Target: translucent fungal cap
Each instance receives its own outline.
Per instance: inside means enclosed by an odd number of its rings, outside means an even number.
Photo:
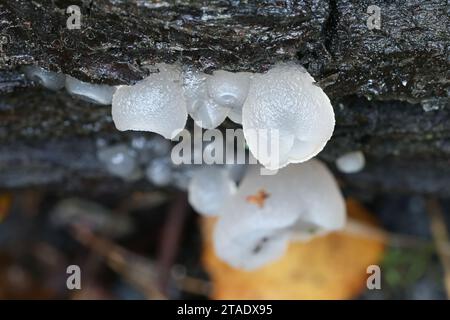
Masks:
[[[150,182],[157,186],[165,186],[169,185],[172,179],[172,172],[171,168],[170,159],[163,158],[159,158],[151,161],[146,170],[146,176]]]
[[[121,131],[130,130],[145,131],[149,131],[157,133],[168,139],[174,138],[185,126],[187,118],[186,100],[183,94],[179,70],[163,64],[158,65],[159,73],[154,73],[145,79],[132,86],[120,86],[114,94],[112,104],[112,117],[117,129]]]
[[[319,153],[324,147],[332,135],[335,122],[333,109],[329,99],[322,89],[316,85],[314,80],[305,69],[298,65],[282,64],[274,67],[264,74],[253,76],[248,95],[243,107],[242,116],[243,130],[250,150],[257,159],[266,167],[270,169],[275,169],[283,167],[290,163],[297,163],[307,161]],[[268,154],[262,149],[271,150]]]
[[[214,166],[208,166],[196,171],[188,186],[188,200],[192,207],[199,213],[205,215],[217,215],[219,212],[221,207],[230,199],[231,195],[235,193],[236,189],[236,185],[229,175],[227,171],[222,168]]]
[[[234,108],[233,110],[232,108],[228,114],[228,118],[232,121],[238,124],[242,124],[242,108],[238,109],[239,108]]]
[[[250,82],[250,73],[233,73],[225,71],[215,71],[212,76],[199,72],[190,70],[184,73],[183,81],[184,93],[187,100],[187,107],[189,114],[194,120],[198,126],[208,129],[213,129],[220,125],[228,115],[234,121],[240,123],[241,119],[242,107],[247,95]]]
[[[344,173],[356,173],[360,171],[364,168],[365,164],[365,159],[364,154],[360,151],[355,151],[344,154],[336,159],[336,165],[339,171],[343,172]]]
[[[314,159],[298,165],[291,165],[278,171],[276,175],[261,175],[258,166],[253,166],[249,168],[236,193],[219,210],[220,217],[214,232],[214,244],[217,255],[232,266],[250,270],[261,266],[282,256],[290,239],[303,240],[333,230],[341,229],[345,225],[346,215],[344,200],[333,176],[322,162]]]
[[[107,85],[93,84],[81,81],[77,79],[67,75],[65,85],[67,91],[72,95],[76,96],[85,101],[101,105],[110,105],[112,102],[112,98],[115,91],[116,87]]]
[[[235,109],[239,111],[242,107],[247,97],[250,84],[250,73],[243,72],[235,73],[220,70],[214,72],[212,76],[207,79],[207,87],[209,96],[220,105],[231,109]]]
[[[192,104],[188,107],[189,113],[194,120],[197,125],[203,128],[208,129],[213,129],[217,127],[224,121],[227,116],[229,110],[217,104],[216,102],[209,98],[204,99],[206,100],[197,100]]]
[[[37,66],[25,66],[23,69],[27,78],[36,82],[37,82],[46,88],[52,90],[59,90],[63,88],[65,84],[65,75],[49,71]]]
[[[128,180],[133,178],[136,174],[138,167],[136,159],[136,155],[134,151],[124,144],[119,144],[117,145],[100,148],[97,153],[97,156],[100,161],[105,164],[106,168],[110,173],[114,175]]]
[[[198,126],[207,129],[213,129],[220,125],[225,119],[229,110],[224,107],[219,105],[218,103],[208,96],[206,82],[210,76],[206,74],[191,70],[184,73],[183,82],[184,94],[186,98],[188,112]]]

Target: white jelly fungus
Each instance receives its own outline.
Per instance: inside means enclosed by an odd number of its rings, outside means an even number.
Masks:
[[[25,74],[29,79],[34,81],[40,84],[44,87],[51,90],[57,90],[62,89],[65,85],[65,75],[49,71],[37,66],[24,66],[23,70]]]
[[[229,108],[228,116],[233,122],[241,123],[242,115],[242,107],[247,97],[251,78],[251,74],[246,72],[234,73],[220,70],[214,72],[212,76],[207,79],[207,87],[209,96],[220,105]]]
[[[365,164],[365,158],[363,152],[359,151],[353,151],[342,155],[336,159],[336,166],[338,170],[344,173],[350,174],[351,173],[356,173],[360,171],[364,168]]]
[[[170,160],[165,158],[161,158],[157,159],[153,159],[147,167],[146,172],[146,176],[148,180],[152,183],[157,186],[165,186],[169,185],[172,179],[172,173]]]
[[[148,131],[157,133],[168,139],[174,138],[185,126],[187,118],[186,100],[183,94],[181,83],[180,72],[168,65],[158,65],[159,73],[153,73],[148,77],[132,86],[120,86],[114,94],[112,102],[112,117],[117,129],[121,131],[129,130]]]
[[[112,98],[114,93],[116,89],[114,86],[103,85],[99,84],[95,84],[84,82],[70,76],[66,76],[66,83],[65,81],[66,90],[72,95],[78,97],[83,100],[92,103],[102,105],[108,105],[112,103]]]
[[[222,106],[221,106],[208,95],[206,83],[211,76],[197,71],[188,70],[183,77],[183,88],[186,99],[188,112],[198,126],[207,129],[213,129],[220,125],[225,119],[229,110]]]
[[[240,109],[234,109],[230,110],[230,111],[227,116],[232,121],[238,124],[242,124],[242,108]]]
[[[235,73],[224,71],[216,71],[211,75],[191,70],[187,70],[183,76],[183,88],[187,103],[188,114],[193,118],[197,125],[207,129],[212,129],[217,127],[224,121],[227,116],[234,121],[240,123],[241,119],[242,107],[247,95],[251,77],[249,73],[243,72],[239,73]]]
[[[218,104],[214,100],[207,98],[203,100],[196,100],[188,109],[191,116],[194,120],[197,125],[203,128],[208,129],[213,129],[217,127],[224,121],[228,114],[228,110]]]
[[[227,171],[222,168],[214,166],[207,166],[196,171],[191,180],[188,187],[188,200],[192,207],[199,213],[205,215],[217,215],[221,209],[222,206],[230,199],[231,195],[235,193],[236,189],[236,185],[229,175]]]
[[[346,220],[346,213],[344,199],[333,176],[324,164],[314,159],[301,164],[291,165],[278,171],[276,175],[261,175],[258,166],[253,166],[249,168],[237,191],[220,209],[218,213],[220,217],[214,232],[214,244],[217,255],[232,266],[249,270],[257,268],[282,256],[287,246],[289,240],[306,240],[311,237],[342,228]]]
[[[324,147],[332,135],[335,123],[333,108],[328,97],[304,68],[300,66],[291,64],[280,64],[270,69],[267,73],[253,76],[248,95],[243,107],[242,116],[243,129],[249,149],[258,160],[266,167],[270,169],[282,168],[290,163],[298,163],[306,161],[318,154]],[[271,151],[267,153],[262,149]]]
[[[136,153],[130,148],[124,144],[120,144],[112,146],[107,146],[100,148],[97,152],[97,156],[100,161],[105,164],[107,170],[112,174],[127,180],[132,180],[136,176],[138,169],[138,165],[136,159]]]

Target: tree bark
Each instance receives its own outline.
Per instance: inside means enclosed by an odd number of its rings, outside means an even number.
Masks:
[[[335,134],[320,157],[332,164],[337,156],[350,150],[362,150],[368,159],[364,172],[340,177],[347,186],[371,191],[435,193],[450,197],[450,162],[449,37],[448,5],[446,0],[417,0],[407,1],[375,0],[231,1],[92,1],[7,1],[0,2],[0,187],[24,187],[32,185],[64,185],[70,188],[82,187],[86,181],[109,184],[111,178],[102,168],[95,156],[95,140],[100,136],[113,140],[129,140],[130,134],[116,132],[111,120],[109,108],[99,107],[75,100],[64,92],[51,92],[37,87],[23,76],[19,67],[28,64],[35,64],[51,70],[65,73],[86,81],[111,84],[132,84],[148,75],[150,71],[146,66],[159,62],[178,63],[185,67],[193,66],[207,72],[217,70],[263,72],[276,62],[288,60],[298,61],[312,74],[332,100],[335,109],[337,124]],[[75,4],[81,7],[81,30],[68,30],[66,7]],[[381,14],[381,29],[369,30],[367,7],[377,4]]]

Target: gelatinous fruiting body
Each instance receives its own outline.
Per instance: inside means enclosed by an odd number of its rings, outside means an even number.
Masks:
[[[227,171],[219,167],[212,166],[208,167],[204,167],[196,172],[190,182],[188,188],[188,198],[189,202],[196,211],[204,215],[217,215],[226,201],[230,199],[231,195],[235,193],[236,189],[236,185]]]
[[[338,170],[344,173],[356,173],[360,171],[364,168],[365,164],[365,159],[364,154],[360,151],[353,151],[340,156],[336,160],[336,166]]]
[[[51,90],[58,90],[62,89],[65,85],[65,75],[49,71],[37,66],[25,66],[23,69],[27,78],[36,82],[40,84],[44,87]]]
[[[112,98],[116,88],[112,86],[97,84],[93,84],[81,81],[77,79],[67,75],[65,85],[67,90],[70,94],[88,102],[101,105],[110,105],[112,102]]]
[[[234,73],[220,70],[213,73],[212,77],[209,77],[207,81],[208,94],[218,104],[229,109],[227,116],[236,123],[242,123],[242,107],[247,97],[250,85],[251,74],[246,72]]]
[[[214,232],[214,243],[217,255],[236,268],[254,269],[276,259],[282,255],[290,239],[306,240],[311,237],[342,228],[345,224],[346,214],[344,199],[334,178],[325,165],[316,160],[311,160],[301,164],[291,165],[278,171],[276,175],[260,175],[258,166],[252,166],[248,170],[236,193],[221,208],[219,212],[220,217]]]
[[[169,185],[172,179],[172,171],[168,159],[162,158],[160,159],[155,159],[147,166],[146,171],[146,176],[148,180],[152,183],[157,186],[165,186]]]
[[[183,83],[184,93],[186,97],[188,113],[194,120],[198,126],[208,129],[212,129],[217,127],[224,121],[227,116],[236,122],[241,122],[242,107],[247,95],[251,77],[249,73],[235,73],[224,71],[216,71],[211,75],[191,70],[187,70],[183,76]]]
[[[209,96],[207,90],[207,81],[211,76],[200,72],[189,70],[183,75],[183,88],[186,99],[188,112],[198,126],[207,129],[213,129],[220,125],[225,119],[228,113],[228,109],[220,105]]]
[[[249,93],[243,107],[242,121],[244,133],[250,150],[257,159],[266,167],[270,169],[282,168],[290,163],[298,163],[306,161],[318,154],[324,147],[332,135],[335,123],[333,108],[327,96],[305,69],[300,66],[291,64],[282,64],[274,67],[264,74],[254,75],[250,87]],[[264,148],[271,152],[265,152]]]
[[[112,117],[117,129],[121,131],[127,130],[148,131],[157,133],[168,139],[174,138],[185,126],[187,118],[186,100],[184,96],[181,84],[180,73],[173,68],[163,65],[159,65],[159,72],[152,74],[145,79],[132,86],[120,86],[114,94],[112,104]]]
[[[213,100],[209,98],[202,100],[196,100],[188,109],[191,116],[194,120],[197,125],[203,128],[208,129],[213,129],[217,127],[224,121],[227,116],[228,110],[225,108],[219,105]]]
[[[104,147],[99,149],[97,153],[97,156],[100,161],[105,164],[107,170],[112,174],[127,180],[133,179],[135,175],[138,168],[136,159],[136,155],[134,151],[126,145],[122,144],[117,145]]]

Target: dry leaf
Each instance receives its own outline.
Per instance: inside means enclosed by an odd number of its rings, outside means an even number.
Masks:
[[[213,285],[212,299],[349,299],[355,297],[365,289],[367,277],[366,269],[369,265],[378,264],[382,256],[384,245],[378,240],[365,238],[340,232],[336,232],[323,237],[316,238],[306,243],[294,242],[290,244],[287,254],[283,258],[260,269],[251,272],[235,269],[222,261],[215,255],[211,237],[215,219],[202,217],[202,226],[204,237],[203,262],[211,277]],[[353,200],[347,200],[347,207],[349,216],[358,221],[374,225],[374,219],[360,204]]]

